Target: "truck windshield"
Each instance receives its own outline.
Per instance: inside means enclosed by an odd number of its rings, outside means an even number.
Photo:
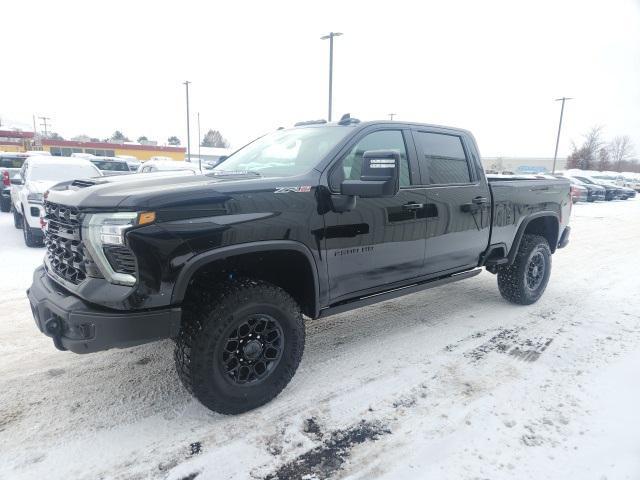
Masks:
[[[119,171],[128,172],[129,168],[126,162],[109,161],[97,160],[91,160],[92,163],[97,166],[100,170],[111,171]]]
[[[321,159],[339,142],[350,132],[349,128],[334,126],[326,127],[311,127],[277,131],[266,135],[246,146],[231,156],[212,170],[215,173],[251,171],[267,177],[283,177],[299,175],[307,172],[314,168]]]
[[[86,178],[100,176],[100,175],[96,168],[91,165],[72,165],[66,164],[62,165],[58,165],[52,162],[52,164],[39,164],[30,166],[30,171],[29,176],[31,181],[54,181],[59,182],[82,178]]]

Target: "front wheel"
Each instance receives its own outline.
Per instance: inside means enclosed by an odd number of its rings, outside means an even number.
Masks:
[[[35,235],[34,235],[33,231],[29,225],[26,218],[26,214],[23,212],[22,218],[23,222],[23,235],[26,246],[31,247],[41,247],[43,244],[42,240]]]
[[[535,303],[543,294],[549,280],[551,269],[551,252],[547,240],[542,236],[530,234],[525,234],[521,242],[513,264],[506,267],[501,267],[498,273],[498,285],[501,295],[510,302],[523,305],[529,305]]]
[[[182,327],[176,342],[174,357],[179,376],[184,386],[202,403],[210,409],[223,414],[238,414],[259,407],[277,396],[291,380],[302,357],[304,346],[304,323],[299,306],[291,296],[279,287],[259,280],[244,279],[234,281],[195,287],[185,302]]]
[[[14,227],[17,229],[21,229],[23,225],[22,215],[14,208],[12,214],[13,212]]]

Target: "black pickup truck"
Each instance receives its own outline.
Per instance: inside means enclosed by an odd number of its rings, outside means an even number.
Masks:
[[[73,181],[50,188],[45,198],[47,251],[43,265],[36,270],[28,295],[37,326],[60,349],[82,354],[169,338],[175,341],[175,362],[182,382],[207,408],[224,413],[238,413],[260,406],[276,396],[289,383],[301,360],[305,339],[304,317],[323,317],[477,275],[483,267],[497,275],[499,291],[510,302],[527,305],[539,300],[549,280],[552,253],[569,242],[570,190],[567,180],[509,178],[486,180],[474,138],[465,130],[415,123],[358,121],[346,116],[338,123],[308,122],[270,133],[245,146],[206,174],[193,176],[129,176]]]

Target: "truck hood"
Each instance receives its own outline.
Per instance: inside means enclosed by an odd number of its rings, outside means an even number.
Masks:
[[[40,180],[38,181],[29,181],[26,186],[28,191],[32,193],[42,193],[42,194],[58,182],[52,181]]]
[[[48,201],[82,209],[115,210],[132,210],[184,208],[209,203],[219,204],[234,193],[273,189],[273,185],[282,183],[275,179],[259,177],[251,174],[209,175],[185,175],[178,172],[173,175],[168,175],[164,172],[158,172],[166,174],[136,174],[120,176],[102,177],[84,180],[76,180],[59,184],[50,189],[47,197]],[[289,178],[283,185],[289,184]]]

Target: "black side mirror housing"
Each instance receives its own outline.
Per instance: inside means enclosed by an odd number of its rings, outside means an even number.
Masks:
[[[10,183],[13,185],[23,185],[23,182],[19,175],[17,175],[10,179]]]
[[[397,194],[399,189],[400,153],[394,150],[370,150],[363,153],[362,166],[360,180],[346,180],[341,183],[341,194],[350,196],[366,198],[383,197],[391,197]]]

